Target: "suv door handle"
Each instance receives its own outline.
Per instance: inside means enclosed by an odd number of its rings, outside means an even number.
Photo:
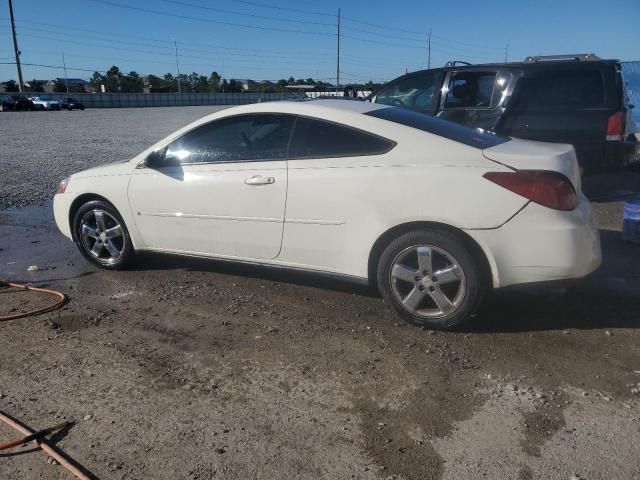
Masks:
[[[265,177],[258,175],[245,179],[245,184],[253,186],[265,185],[274,184],[276,180],[275,177]]]

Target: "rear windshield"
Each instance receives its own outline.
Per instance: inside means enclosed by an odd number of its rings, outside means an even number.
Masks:
[[[486,149],[507,142],[511,138],[496,135],[481,129],[473,128],[465,126],[445,120],[401,108],[381,108],[367,113],[367,115],[386,120],[414,128],[433,134],[480,149]]]
[[[609,107],[615,100],[615,91],[611,92],[611,88],[607,88],[608,82],[604,71],[598,68],[582,69],[553,69],[536,72],[519,80],[516,94],[512,100],[510,107],[511,111],[534,111],[571,110]]]

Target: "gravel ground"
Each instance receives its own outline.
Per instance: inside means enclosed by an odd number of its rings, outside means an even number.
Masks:
[[[596,204],[596,220],[603,240],[604,262],[600,270],[570,290],[553,292],[503,292],[489,300],[471,326],[457,333],[429,332],[404,324],[376,296],[359,287],[300,274],[148,254],[131,271],[109,272],[93,269],[53,226],[50,203],[36,204],[61,176],[99,162],[127,157],[186,122],[208,112],[209,108],[86,111],[94,126],[79,139],[55,146],[59,159],[72,159],[51,179],[15,175],[11,180],[30,196],[12,195],[6,204],[35,204],[0,212],[0,279],[53,287],[68,293],[71,302],[63,309],[34,318],[0,323],[0,409],[37,429],[71,419],[76,425],[54,438],[58,445],[101,479],[245,479],[249,478],[356,479],[640,479],[640,247],[620,241],[621,203]],[[67,472],[28,447],[0,454],[0,479],[71,479]],[[13,171],[28,171],[32,157],[38,158],[40,172],[52,169],[47,141],[30,137],[29,142],[10,139],[11,155],[1,154],[4,163],[11,159]],[[0,289],[0,314],[41,305],[43,298]],[[24,114],[50,123],[47,135],[55,139],[66,126],[54,118],[73,118],[81,112]],[[104,140],[103,133],[107,123],[119,126],[113,140]],[[0,424],[0,442],[16,435]]]
[[[199,107],[100,109],[89,109],[84,111],[20,112],[0,112],[0,131],[2,147],[0,151],[0,200],[0,210],[13,206],[23,206],[41,202],[51,198],[60,180],[72,173],[101,164],[130,158],[162,138],[188,123],[226,107],[205,106]]]

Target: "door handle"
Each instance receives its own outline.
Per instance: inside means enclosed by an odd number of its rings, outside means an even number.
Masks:
[[[245,179],[245,184],[254,186],[274,184],[276,180],[275,177],[265,177],[258,175]]]

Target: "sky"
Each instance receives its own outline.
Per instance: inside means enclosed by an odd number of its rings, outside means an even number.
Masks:
[[[342,83],[390,80],[408,71],[426,68],[428,62],[427,39],[431,29],[431,67],[441,66],[451,59],[474,63],[522,60],[528,55],[570,53],[595,53],[604,58],[640,61],[640,0],[457,0],[453,2],[418,0],[390,1],[328,0],[107,0],[13,0],[24,80],[64,77],[63,56],[69,78],[90,78],[92,71],[104,71],[116,64],[122,71],[161,75],[168,72],[176,74],[176,45],[180,72],[207,74],[217,70],[225,78],[275,80],[291,76],[335,82],[337,49],[337,12],[341,9],[340,75]],[[7,0],[0,0],[0,81],[17,78],[14,62]]]

